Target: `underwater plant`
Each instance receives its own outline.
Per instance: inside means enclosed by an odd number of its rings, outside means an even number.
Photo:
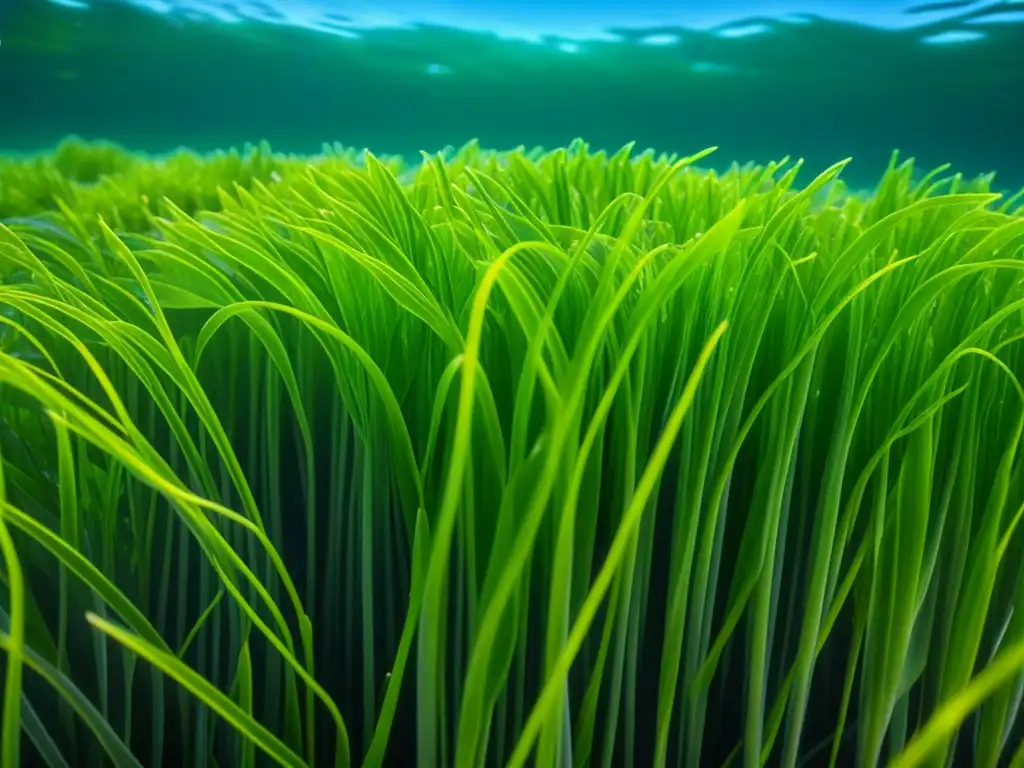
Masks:
[[[938,169],[920,178],[895,156],[872,196],[850,195],[839,180],[844,160],[798,187],[801,162],[700,170],[704,157],[594,152],[580,141],[553,152],[483,152],[475,143],[412,166],[336,150],[314,159],[254,152],[148,159],[72,141],[54,158],[7,159],[0,170],[0,532],[0,646],[5,650],[1,768],[21,765],[368,766],[854,765],[1024,765],[1024,567],[1022,435],[1024,431],[1024,216],[989,185]]]

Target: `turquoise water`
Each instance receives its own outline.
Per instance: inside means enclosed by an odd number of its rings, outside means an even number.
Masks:
[[[594,148],[616,149],[624,144],[688,153],[717,144],[711,165],[804,157],[810,168],[801,181],[843,157],[855,158],[842,177],[853,186],[874,184],[895,148],[925,168],[948,162],[967,175],[995,171],[1000,190],[1024,186],[1020,131],[1024,109],[1024,2],[722,2],[497,0],[375,3],[275,0],[208,2],[201,0],[0,0],[0,154],[42,151],[71,135],[115,141],[131,149],[160,153],[182,146],[204,151],[268,139],[276,150],[312,154],[329,142],[410,156],[475,139],[487,147],[558,146],[582,136]],[[317,671],[350,720],[355,754],[362,755],[375,714],[363,695],[383,692],[397,632],[390,609],[358,616],[355,589],[388,565],[392,542],[385,537],[382,552],[350,557],[365,530],[399,538],[387,516],[369,524],[335,514],[335,480],[346,496],[352,478],[371,476],[364,453],[332,459],[337,423],[331,390],[309,389],[317,429],[320,484],[305,485],[301,451],[272,445],[279,427],[254,406],[232,430],[263,506],[287,499],[284,515],[302,514],[297,501],[314,488],[324,510],[319,540],[306,540],[306,523],[283,526],[281,552],[298,584],[325,562],[325,596],[317,620]],[[165,521],[166,583],[170,614],[160,607],[161,632],[180,640],[212,597],[216,582],[184,532]],[[808,766],[818,765],[820,740],[831,736],[843,684],[842,660],[853,635],[844,613],[820,670],[807,728]],[[628,640],[640,657],[629,721],[639,723],[635,765],[649,764],[657,692],[662,620],[653,609],[645,640]],[[234,738],[205,710],[168,697],[166,753],[189,746],[196,762],[235,753]],[[712,694],[720,720],[707,723],[706,764],[722,765],[744,722],[742,697],[728,693],[743,673],[731,651]],[[187,660],[225,691],[238,658],[237,622],[218,612]],[[160,751],[149,718],[165,720],[138,690],[134,702],[112,694],[109,718],[140,756]],[[254,651],[256,714],[278,732],[287,731],[280,693],[281,662],[260,640]],[[417,743],[411,674],[389,751],[391,765],[413,765]],[[674,557],[667,547],[646,565],[659,611]],[[794,565],[777,583],[801,589],[803,533],[784,533]],[[83,686],[92,686],[95,646],[75,641],[69,650]],[[729,479],[734,508],[761,490],[740,488],[757,474],[751,446],[750,464]],[[722,524],[722,551],[746,554],[747,534],[735,523]],[[401,558],[378,592],[395,601],[409,578]],[[826,457],[811,450],[798,478],[809,496]],[[87,765],[99,764],[92,738],[60,745]],[[7,218],[0,209],[0,220],[63,236],[52,218]],[[262,447],[280,459],[281,489],[256,465]],[[41,595],[56,594],[56,577],[27,558]],[[235,405],[234,378],[217,377],[213,399]],[[709,633],[728,594],[724,577],[717,601],[712,589],[705,626]],[[54,700],[38,678],[27,683],[34,706]],[[822,362],[823,377],[841,362],[841,343]],[[471,634],[457,623],[473,608],[455,610],[453,637]],[[768,689],[776,694],[783,665],[773,664]],[[370,510],[375,495],[354,489],[351,496]],[[91,164],[79,178],[86,187],[100,175]],[[113,658],[111,691],[126,675]],[[376,620],[380,650],[363,634]],[[650,542],[671,533],[664,515]],[[451,664],[452,695],[458,697],[459,665]],[[796,636],[775,641],[786,659]],[[968,481],[983,488],[993,464]],[[539,649],[543,624],[522,648]],[[316,726],[328,734],[333,726],[320,710]],[[21,460],[24,446],[16,441],[5,455]],[[48,726],[64,713],[39,708]],[[84,624],[70,638],[96,637]],[[867,441],[880,429],[865,416]],[[257,378],[246,391],[271,390]],[[282,435],[295,426],[286,414]],[[495,722],[516,722],[504,712]]]
[[[607,3],[410,3],[160,0],[132,3],[97,0],[8,0],[0,20],[0,148],[23,151],[49,147],[68,134],[115,140],[137,150],[162,151],[181,145],[205,149],[267,139],[276,150],[315,153],[325,141],[401,154],[435,150],[476,138],[492,148],[563,145],[579,135],[597,147],[616,148],[629,141],[660,150],[683,152],[717,144],[719,162],[805,157],[814,169],[852,155],[849,179],[871,182],[896,148],[929,166],[949,161],[966,173],[994,171],[1007,187],[1024,183],[1024,154],[1018,150],[1024,87],[1024,3],[1016,2],[837,2]]]

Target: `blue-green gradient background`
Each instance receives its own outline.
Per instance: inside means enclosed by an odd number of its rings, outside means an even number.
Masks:
[[[997,187],[1024,185],[1024,151],[1020,148],[1024,108],[1024,1],[920,3],[870,1],[628,0],[369,2],[335,0],[0,0],[0,149],[23,151],[47,148],[68,134],[115,140],[137,150],[163,151],[182,145],[205,149],[267,139],[279,151],[312,152],[333,141],[381,152],[417,153],[476,138],[489,147],[563,145],[578,136],[609,150],[634,139],[640,147],[682,152],[718,144],[717,163],[801,156],[816,169],[848,155],[855,157],[846,178],[867,184],[877,177],[894,148],[928,166],[948,161],[967,174],[997,170]]]

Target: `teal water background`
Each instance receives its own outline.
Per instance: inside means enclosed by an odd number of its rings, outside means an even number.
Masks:
[[[997,187],[1024,185],[1024,2],[783,2],[625,3],[457,2],[376,4],[306,0],[138,0],[0,0],[0,150],[29,151],[47,148],[69,134],[113,140],[133,149],[161,152],[183,145],[203,151],[267,139],[275,150],[312,154],[326,142],[412,156],[476,138],[486,147],[559,146],[581,136],[594,147],[614,149],[631,140],[640,148],[686,152],[717,144],[717,163],[803,156],[814,170],[853,155],[846,179],[869,185],[883,169],[893,148],[929,167],[946,161],[968,174],[997,171]]]

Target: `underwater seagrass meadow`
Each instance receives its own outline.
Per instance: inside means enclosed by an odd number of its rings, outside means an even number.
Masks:
[[[845,163],[812,169],[795,160],[706,171],[712,147],[683,158],[629,147],[607,154],[577,140],[564,149],[491,152],[473,143],[411,162],[330,145],[314,158],[275,154],[265,145],[211,154],[136,155],[109,144],[68,139],[50,154],[0,160],[0,633],[4,677],[1,765],[224,766],[964,766],[1024,766],[1024,462],[1024,220],[1020,197],[990,193],[991,177],[923,169],[895,155],[871,192],[853,194],[842,182]]]

